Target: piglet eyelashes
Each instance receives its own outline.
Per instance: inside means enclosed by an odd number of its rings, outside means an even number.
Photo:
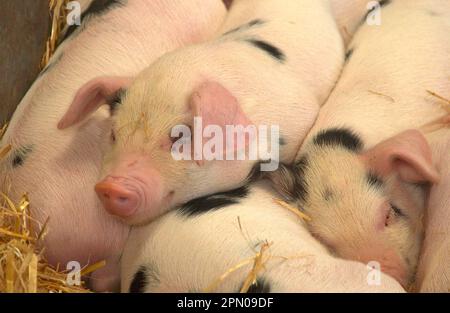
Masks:
[[[115,143],[116,141],[116,135],[114,129],[111,129],[111,131],[110,138],[112,143]]]
[[[390,209],[387,214],[385,220],[385,227],[387,227],[391,225],[394,221],[394,219],[399,217],[403,217],[407,216],[403,213],[403,211],[393,204],[391,202],[390,207]]]

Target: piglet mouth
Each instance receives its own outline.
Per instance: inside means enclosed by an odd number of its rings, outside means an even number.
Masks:
[[[124,218],[131,216],[137,212],[141,202],[141,195],[136,184],[128,179],[112,177],[107,177],[95,186],[95,190],[106,211],[113,215],[115,215]]]

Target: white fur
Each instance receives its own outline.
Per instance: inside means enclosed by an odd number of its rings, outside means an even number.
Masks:
[[[448,93],[448,75],[445,69],[449,64],[450,39],[447,35],[449,27],[449,2],[444,0],[394,1],[382,10],[383,23],[379,26],[363,25],[355,36],[350,46],[354,51],[353,55],[343,72],[338,84],[320,113],[317,121],[307,138],[312,138],[317,132],[325,128],[345,126],[354,129],[361,134],[367,148],[406,129],[416,128],[443,115],[444,111],[440,108],[436,100],[427,94],[427,89],[443,95]],[[428,11],[437,12],[441,16],[431,16]],[[386,98],[370,92],[385,94]]]
[[[440,170],[441,175],[441,179],[440,183],[432,188],[425,220],[426,231],[422,254],[418,269],[417,280],[417,286],[421,292],[450,292],[450,188],[450,131],[447,129],[431,134],[428,138],[433,150],[433,157]]]
[[[450,83],[448,74],[450,70],[450,2],[443,0],[394,1],[381,10],[382,24],[378,26],[362,25],[349,46],[354,51],[335,89],[319,114],[317,121],[305,142],[309,141],[321,130],[336,127],[346,127],[355,131],[360,135],[367,149],[384,140],[405,130],[419,127],[446,114],[439,105],[439,101],[428,94],[426,90],[430,90],[445,96],[450,95]],[[442,190],[448,190],[447,178],[441,184],[434,187],[437,191],[432,191],[430,210],[432,214],[427,231],[432,233],[436,223],[448,233],[448,226],[441,226],[446,217],[443,206],[448,205],[448,198]],[[438,271],[443,271],[443,267],[448,266],[448,257],[442,251],[442,258],[435,256],[435,261],[428,260],[422,264],[442,264]],[[431,255],[446,244],[431,247],[431,242],[437,238],[433,236],[425,241],[425,251]],[[343,177],[352,174],[348,171],[342,174],[343,184],[349,184],[346,189],[351,190],[358,181],[347,180]],[[347,197],[350,202],[359,197],[349,193]],[[306,144],[300,151],[300,155],[309,150]],[[448,161],[439,161],[438,167],[442,167]],[[371,202],[373,197],[365,201],[364,206]],[[437,286],[437,278],[433,278],[433,285]],[[314,175],[317,179],[329,177]],[[353,208],[346,206],[348,214]],[[326,164],[322,169],[329,173]],[[338,172],[331,172],[335,176],[340,177]],[[448,283],[448,275],[442,279]],[[345,219],[356,218],[356,214]],[[428,269],[422,269],[425,274]],[[320,219],[315,222],[320,224]],[[346,248],[341,245],[340,249]]]
[[[239,264],[255,257],[264,243],[270,243],[269,248],[263,253],[264,269],[258,272],[258,277],[270,285],[270,292],[402,292],[400,285],[391,278],[382,273],[379,285],[368,285],[369,270],[360,263],[338,259],[332,256],[311,236],[298,216],[272,201],[279,196],[263,181],[251,187],[248,197],[233,205],[193,217],[185,217],[174,211],[146,226],[132,228],[122,259],[122,291],[127,293],[134,276],[141,266],[147,266],[152,276],[148,277],[144,292],[202,292],[213,286],[222,275],[228,272]],[[251,260],[238,270],[230,274],[217,285],[213,292],[238,292],[254,264]]]
[[[59,263],[64,267],[67,261],[74,260],[84,264],[110,258],[120,253],[128,228],[104,212],[92,188],[98,176],[104,147],[103,143],[109,136],[109,122],[105,120],[106,110],[100,112],[82,126],[65,131],[57,131],[56,124],[70,104],[76,91],[91,78],[104,75],[134,75],[164,53],[189,43],[202,41],[215,32],[224,18],[225,10],[221,0],[129,0],[125,6],[114,9],[103,15],[89,20],[82,32],[76,32],[71,40],[64,43],[53,58],[53,63],[62,55],[61,59],[36,81],[20,104],[2,141],[2,145],[10,143],[14,150],[25,145],[33,145],[33,151],[23,166],[12,170],[10,157],[1,162],[1,178],[8,176],[8,182],[2,187],[12,186],[11,190],[16,199],[24,192],[29,192],[33,213],[42,222],[50,216],[49,233],[46,239],[46,251],[49,261],[54,264]],[[110,261],[110,266],[114,267],[116,262]]]
[[[211,161],[200,167],[194,162],[181,162],[173,160],[169,152],[158,152],[161,140],[178,123],[192,123],[192,117],[185,113],[189,109],[187,101],[197,87],[205,81],[210,80],[220,83],[233,95],[248,118],[256,125],[279,125],[281,134],[286,144],[280,148],[280,161],[289,162],[293,160],[300,144],[315,120],[320,106],[325,100],[338,77],[343,63],[343,45],[332,16],[328,1],[252,0],[235,0],[220,34],[256,19],[261,19],[267,23],[245,31],[232,33],[203,44],[185,48],[166,55],[140,74],[130,88],[114,119],[116,126],[120,131],[116,145],[109,159],[112,163],[128,153],[143,151],[148,158],[146,162],[161,170],[167,191],[176,190],[170,203],[160,208],[162,212],[196,197],[234,188],[245,180],[255,161]],[[287,57],[284,65],[261,50],[244,41],[245,37],[261,39],[279,48]],[[155,216],[154,210],[141,210],[130,218],[126,221],[133,224],[146,222]]]

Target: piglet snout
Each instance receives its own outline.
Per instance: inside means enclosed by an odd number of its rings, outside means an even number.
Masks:
[[[368,264],[373,261],[380,263],[381,271],[397,280],[402,286],[406,288],[409,283],[409,276],[408,269],[405,263],[397,252],[393,250],[384,248],[377,247],[376,245],[371,245],[371,248],[358,250],[358,253],[356,259],[358,259],[365,264]],[[349,257],[350,260],[354,257]]]
[[[116,181],[114,178],[108,177],[102,181],[95,186],[95,190],[104,207],[110,214],[125,218],[133,215],[136,211],[139,205],[139,201],[140,197],[137,191],[127,188],[126,184]]]

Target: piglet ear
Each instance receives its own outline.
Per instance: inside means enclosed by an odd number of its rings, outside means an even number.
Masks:
[[[102,105],[106,103],[108,100],[112,99],[119,90],[127,88],[131,83],[133,79],[126,77],[99,77],[90,81],[80,88],[76,94],[74,99],[69,108],[58,124],[58,129],[65,129],[81,121],[94,112]]]
[[[380,175],[384,176],[396,173],[405,181],[412,183],[421,183],[426,182],[437,183],[439,180],[439,174],[432,161],[432,152],[425,138],[421,132],[417,130],[408,130],[380,143],[362,155],[363,160],[371,170]]]
[[[212,81],[207,81],[198,87],[192,94],[189,105],[194,117],[201,117],[202,127],[213,126],[221,128],[224,135],[224,144],[226,141],[226,125],[247,127],[251,122],[241,108],[236,98],[232,95],[230,91],[220,84]],[[245,140],[245,146],[248,146],[250,138],[246,137]],[[233,142],[237,143],[237,137]],[[224,150],[227,145],[223,145]]]

